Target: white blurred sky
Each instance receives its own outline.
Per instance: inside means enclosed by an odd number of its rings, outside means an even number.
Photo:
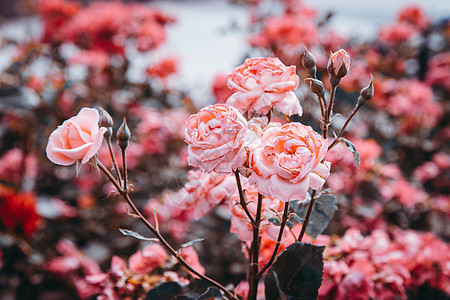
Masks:
[[[248,49],[246,42],[247,33],[246,26],[249,20],[248,12],[246,6],[232,5],[225,0],[158,0],[149,2],[149,5],[158,7],[177,18],[177,23],[168,26],[168,40],[160,49],[149,55],[133,55],[134,61],[130,75],[134,80],[139,81],[144,80],[144,69],[151,63],[172,55],[179,57],[180,65],[179,73],[171,82],[172,86],[191,91],[194,101],[200,105],[208,103],[211,99],[211,85],[213,77],[219,73],[226,73],[230,71],[241,62]],[[370,1],[344,0],[303,0],[307,5],[317,9],[321,15],[325,15],[329,10],[335,12],[331,23],[335,31],[354,37],[369,38],[376,33],[380,25],[393,21],[397,12],[406,5],[417,4],[423,7],[429,16],[436,20],[450,17],[450,0],[425,0],[419,1],[397,0],[374,0]],[[12,37],[24,36],[26,32],[39,36],[39,27],[36,19],[26,19],[19,22],[8,23],[0,29],[0,35],[6,35]],[[0,71],[7,65],[6,59],[12,54],[12,49],[4,49],[0,55]],[[267,10],[274,10],[269,0]]]
[[[180,57],[181,66],[179,78],[172,82],[178,84],[182,87],[195,87],[193,94],[195,101],[200,104],[205,104],[211,99],[210,92],[211,82],[215,74],[229,72],[240,63],[247,50],[245,29],[249,18],[247,10],[244,6],[229,5],[226,0],[215,0],[176,1],[158,0],[150,3],[174,15],[178,20],[177,24],[170,26],[168,43],[156,53],[154,57],[165,57],[165,55],[173,54]],[[397,0],[376,0],[372,1],[356,0],[304,0],[305,4],[317,9],[321,15],[325,15],[328,11],[333,11],[332,26],[336,31],[354,37],[369,38],[376,33],[380,25],[393,21],[398,11],[406,5],[416,4],[424,8],[428,15],[434,19],[442,19],[450,17],[450,0],[425,0],[419,1]]]

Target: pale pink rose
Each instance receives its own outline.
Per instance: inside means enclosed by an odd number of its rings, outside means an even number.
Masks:
[[[235,92],[230,96],[226,103],[235,107],[242,113],[248,112],[249,117],[254,111],[260,114],[266,114],[274,107],[279,111],[287,115],[302,114],[302,108],[297,97],[293,92],[299,84],[299,78],[296,72],[295,66],[286,67],[278,58],[253,58],[245,60],[244,64],[239,66],[227,75],[228,79],[227,86]]]
[[[102,144],[103,138],[106,128],[99,128],[98,122],[99,120],[99,115],[97,109],[83,108],[77,115],[65,121],[51,133],[46,150],[48,158],[54,163],[60,165],[70,165],[78,161],[85,163],[96,154]]]
[[[243,146],[244,139],[247,132],[247,122],[237,109],[228,105],[221,104],[211,105],[202,109],[196,114],[190,116],[186,123],[185,136],[185,140],[188,145],[188,161],[189,165],[194,166],[205,172],[229,173],[239,168],[245,163],[247,156]]]
[[[281,126],[271,123],[267,126],[261,138],[262,145],[251,150],[249,158],[249,165],[252,170],[249,180],[250,184],[256,184],[258,191],[266,196],[275,197],[283,201],[300,200],[304,200],[306,196],[308,188],[310,187],[316,190],[320,189],[329,175],[331,164],[328,162],[321,163],[327,151],[327,142],[316,132],[311,127],[295,122]]]
[[[161,266],[168,260],[168,256],[164,248],[160,244],[154,243],[144,248],[142,251],[138,251],[129,258],[129,266],[131,271],[140,274],[144,274],[148,273]]]

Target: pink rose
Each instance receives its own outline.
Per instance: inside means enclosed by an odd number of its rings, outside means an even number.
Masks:
[[[297,97],[293,92],[299,84],[299,78],[296,72],[295,66],[286,67],[278,58],[253,58],[247,60],[228,74],[228,87],[234,91],[234,94],[229,97],[226,103],[235,107],[242,113],[248,112],[249,117],[255,111],[260,114],[266,114],[274,107],[279,111],[287,115],[302,114],[302,108]]]
[[[247,132],[247,122],[243,116],[234,108],[228,105],[222,104],[208,106],[202,109],[196,114],[191,116],[186,122],[185,139],[188,145],[188,161],[189,165],[194,166],[205,172],[229,173],[239,168],[245,163],[247,156],[243,146],[244,138]]]
[[[276,197],[282,201],[301,200],[305,199],[309,187],[316,190],[321,188],[325,181],[329,177],[331,163],[327,162],[321,163],[327,151],[327,142],[316,132],[310,127],[296,122],[292,122],[282,126],[276,123],[270,123],[261,137],[262,145],[251,150],[249,158],[249,164],[251,171],[249,182],[256,185],[259,192],[268,197]]]
[[[99,115],[97,109],[83,108],[77,115],[65,121],[51,133],[46,150],[48,158],[54,163],[60,165],[70,165],[81,160],[81,163],[85,163],[98,152],[103,140],[103,135],[107,128],[99,128],[98,122],[99,120]]]

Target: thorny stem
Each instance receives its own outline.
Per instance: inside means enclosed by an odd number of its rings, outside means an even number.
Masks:
[[[331,150],[339,141],[343,134],[346,128],[351,120],[362,106],[358,106],[358,104],[353,110],[351,114],[347,119],[343,126],[339,132],[337,136],[330,146],[329,146],[327,151]]]
[[[244,193],[242,187],[239,172],[237,169],[234,173],[235,173],[235,176],[238,188],[240,201],[240,204],[245,212],[251,223],[253,227],[255,223],[255,221],[253,217],[249,211],[247,206]]]
[[[312,212],[314,204],[315,198],[316,190],[313,190],[311,194],[311,199],[306,213],[304,222],[303,223],[301,231],[299,236],[298,241],[301,242],[304,235],[310,219]]]
[[[117,162],[115,156],[112,146],[111,141],[111,137],[109,136],[106,140],[109,150],[112,161],[117,177],[120,183],[122,181],[120,173]]]
[[[275,248],[269,261],[265,266],[257,275],[257,279],[260,279],[265,272],[266,271],[270,268],[276,258],[277,252],[281,244],[281,241],[286,223],[288,218],[289,208],[289,202],[285,202],[284,210],[282,218],[282,221],[280,225],[280,228]]]
[[[159,241],[167,250],[172,256],[176,258],[178,262],[190,272],[196,276],[208,282],[223,292],[224,292],[227,298],[237,300],[239,299],[219,283],[208,277],[200,273],[190,266],[180,255],[164,238],[158,230],[146,219],[135,205],[127,192],[120,185],[114,177],[100,161],[96,160],[97,165],[105,174],[108,178],[113,184],[119,193],[124,199],[137,216],[139,217],[144,224],[156,237]]]
[[[258,193],[258,201],[256,214],[254,223],[253,228],[253,240],[251,246],[251,253],[249,269],[249,289],[248,300],[257,300],[257,292],[259,279],[257,275],[259,270],[259,251],[260,245],[259,228],[261,220],[262,200],[263,197],[262,194]]]

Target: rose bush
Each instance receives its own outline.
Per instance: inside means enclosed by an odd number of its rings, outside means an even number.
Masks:
[[[188,161],[189,165],[194,166],[205,172],[229,173],[237,169],[243,165],[247,158],[243,145],[245,136],[247,132],[247,122],[237,109],[228,105],[222,104],[208,106],[202,109],[196,114],[191,116],[186,122],[185,137],[188,147]]]
[[[297,97],[293,92],[299,84],[299,78],[296,72],[295,66],[286,67],[279,59],[273,58],[254,58],[248,59],[241,65],[236,68],[227,75],[228,79],[227,84],[234,92],[228,99],[226,103],[235,107],[242,113],[248,112],[250,117],[254,111],[260,114],[266,114],[274,107],[281,112],[287,115],[302,114],[302,108]]]
[[[63,122],[64,123],[56,128],[51,134],[46,148],[47,156],[53,163],[60,165],[70,165],[78,161],[85,163],[98,152],[101,146],[106,128],[99,128],[98,122],[99,120],[99,115],[97,109],[87,108],[83,108],[77,115]]]
[[[300,200],[304,200],[309,186],[316,190],[321,188],[326,179],[329,176],[331,164],[328,162],[321,162],[325,155],[327,150],[327,145],[326,141],[310,127],[296,122],[294,122],[281,126],[277,123],[270,123],[262,135],[261,138],[262,145],[251,150],[249,158],[249,165],[251,169],[251,174],[249,180],[250,184],[256,184],[258,191],[262,194],[269,197],[275,197],[283,201]]]

